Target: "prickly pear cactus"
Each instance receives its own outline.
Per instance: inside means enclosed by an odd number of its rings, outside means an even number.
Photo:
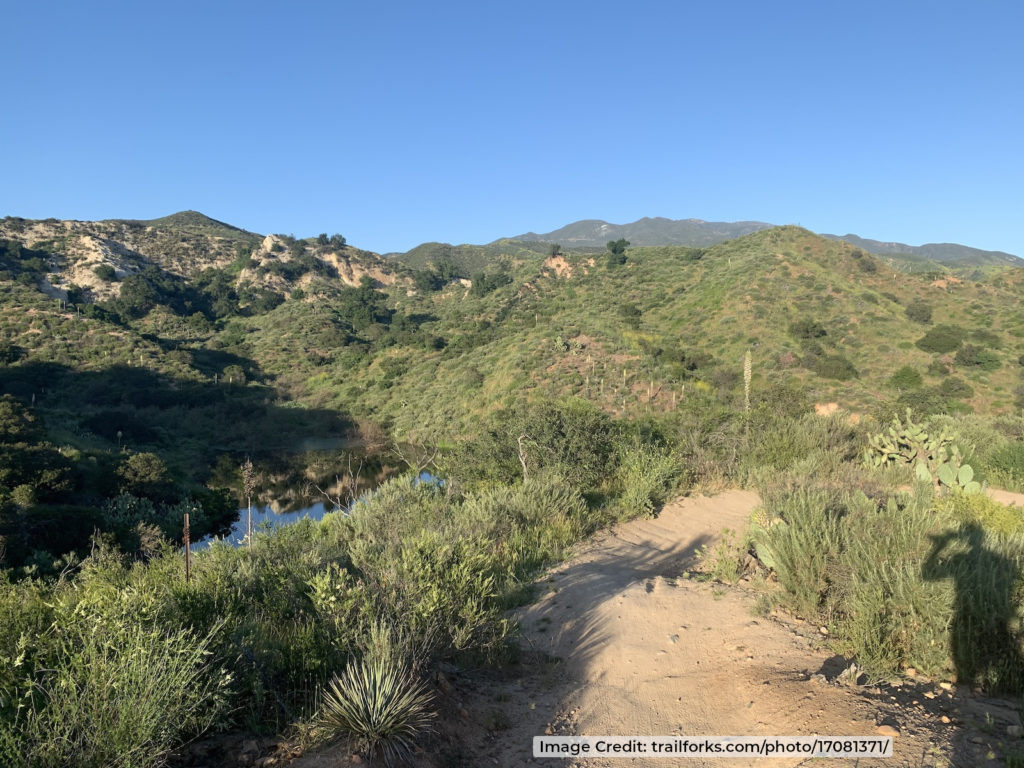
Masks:
[[[975,493],[981,490],[980,484],[973,480],[974,473],[971,467],[963,463],[963,457],[945,428],[936,434],[928,432],[927,424],[915,424],[908,407],[904,421],[897,417],[886,431],[869,438],[869,443],[864,455],[864,462],[870,466],[880,467],[889,464],[907,463],[913,465],[916,477],[920,480],[932,483],[936,489],[958,489],[967,493]]]

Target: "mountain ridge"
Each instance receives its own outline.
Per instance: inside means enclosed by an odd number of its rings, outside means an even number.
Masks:
[[[570,248],[585,247],[604,247],[609,240],[625,238],[635,247],[678,245],[693,247],[705,247],[758,231],[772,228],[778,225],[757,221],[711,222],[693,218],[676,220],[660,217],[645,217],[636,221],[620,225],[597,219],[588,219],[577,221],[547,233],[528,232],[509,239],[560,244]],[[877,255],[923,258],[947,266],[1024,266],[1024,259],[1004,251],[991,251],[955,243],[930,243],[919,246],[869,239],[852,233],[844,235],[820,234],[826,238],[844,241]]]

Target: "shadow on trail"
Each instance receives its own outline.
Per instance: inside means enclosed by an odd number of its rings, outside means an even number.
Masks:
[[[1021,580],[1021,564],[1018,559],[986,545],[986,536],[981,526],[974,523],[932,537],[932,548],[922,567],[922,575],[928,580],[953,579],[953,614],[949,628],[950,652],[960,690],[981,688],[988,692],[1018,695],[1024,687],[1024,659],[1021,652],[1021,639],[1015,626],[1019,619],[1019,591]],[[961,733],[955,742],[954,752],[949,758],[953,766],[964,768],[978,764],[987,753],[1002,751],[1008,727],[1020,725],[1019,708],[1007,708],[1007,701],[973,696],[963,701],[962,721],[973,734]]]
[[[676,578],[697,563],[699,551],[713,539],[708,535],[700,535],[687,541],[678,541],[669,546],[660,546],[648,541],[628,541],[621,530],[605,536],[580,555],[572,565],[551,575],[541,589],[550,588],[537,602],[520,610],[520,623],[525,637],[535,651],[563,658],[574,670],[585,671],[610,640],[607,627],[608,618],[599,608],[632,586],[659,577]],[[646,592],[652,591],[649,583]]]

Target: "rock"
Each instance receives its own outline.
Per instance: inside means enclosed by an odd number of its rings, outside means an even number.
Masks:
[[[906,675],[911,678],[916,677],[917,673],[916,669],[912,667],[908,667],[905,671]]]
[[[819,628],[819,632],[823,635],[827,635],[829,634],[829,630],[824,626],[820,626]]]
[[[838,675],[837,680],[838,683],[850,686],[857,686],[861,673],[856,663],[852,663]]]
[[[554,732],[552,727],[548,725],[545,729],[545,735],[552,735]]]
[[[1011,725],[1006,727],[1007,735],[1014,738],[1019,738],[1022,734],[1022,726],[1018,725]]]
[[[810,681],[822,685],[827,684],[827,679],[824,674],[815,674],[811,676]]]
[[[940,718],[940,721],[944,724],[950,724],[951,720],[948,716],[944,715]]]
[[[953,687],[952,683],[944,681],[939,683],[940,688],[946,691],[951,691]]]
[[[880,735],[894,738],[900,736],[900,730],[897,728],[889,724],[883,724],[876,727],[876,732]]]

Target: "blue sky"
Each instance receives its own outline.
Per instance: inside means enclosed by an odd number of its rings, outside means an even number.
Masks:
[[[353,245],[381,252],[407,249],[423,241],[484,242],[530,230],[544,232],[585,217],[624,223],[645,216],[796,223],[817,231],[915,243],[949,241],[1024,255],[1024,3],[1016,2],[707,2],[294,2],[8,2],[2,61],[5,112],[0,117],[0,214],[39,218],[152,218],[189,208],[260,233],[343,233]]]

